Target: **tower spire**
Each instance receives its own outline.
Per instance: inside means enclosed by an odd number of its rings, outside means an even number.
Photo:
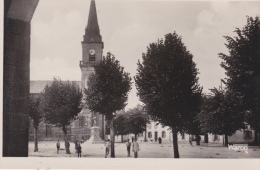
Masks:
[[[90,8],[89,12],[88,23],[86,29],[85,28],[84,42],[102,42],[102,36],[101,38],[98,22],[96,9],[95,0],[91,0]]]

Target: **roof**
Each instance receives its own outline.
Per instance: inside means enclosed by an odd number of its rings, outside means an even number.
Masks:
[[[86,29],[85,28],[84,42],[102,42],[102,36],[101,38],[98,22],[96,8],[95,1],[93,0],[91,0],[90,9],[89,11],[88,22]]]
[[[30,83],[30,93],[38,93],[42,92],[44,88],[46,85],[49,85],[54,81],[50,80],[31,80]],[[81,86],[81,81],[74,81],[72,82],[76,82],[77,86],[78,84],[80,88]]]

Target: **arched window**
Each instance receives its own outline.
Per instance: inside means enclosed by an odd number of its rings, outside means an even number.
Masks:
[[[166,138],[166,133],[167,132],[163,131],[161,133],[162,138]]]
[[[152,132],[148,132],[148,138],[152,138]]]

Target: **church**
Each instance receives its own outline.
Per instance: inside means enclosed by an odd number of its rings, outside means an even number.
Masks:
[[[87,81],[90,75],[94,70],[94,65],[101,61],[103,53],[103,49],[104,45],[102,41],[102,37],[100,34],[96,9],[95,0],[91,0],[87,26],[85,29],[85,33],[83,36],[83,41],[81,42],[82,48],[82,60],[78,62],[81,70],[81,81],[75,81],[83,91],[87,86]],[[83,140],[85,141],[89,139],[91,135],[91,127],[96,126],[100,128],[99,137],[104,140],[105,138],[105,121],[104,116],[97,113],[92,113],[84,106],[82,110],[78,115],[78,119],[73,122],[68,128],[68,136],[71,141],[78,140]],[[39,124],[38,133],[38,140],[52,140],[63,139],[63,133],[61,129],[52,125],[48,125],[43,122]],[[47,81],[30,81],[30,95],[35,96],[39,95],[43,90],[46,85],[50,85],[53,81],[49,80]],[[29,135],[29,139],[33,141],[33,129],[30,125]],[[83,97],[84,99],[84,92]]]

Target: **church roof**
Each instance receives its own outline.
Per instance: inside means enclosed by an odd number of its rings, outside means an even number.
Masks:
[[[101,37],[98,23],[96,7],[95,2],[95,0],[91,0],[90,8],[89,12],[88,23],[86,29],[85,28],[84,42],[102,42],[102,37]]]
[[[30,93],[38,93],[42,92],[45,86],[48,85],[52,85],[50,84],[54,81],[52,80],[31,80],[30,83]],[[81,81],[73,81],[77,83],[77,86],[78,84],[80,88],[81,86]]]

